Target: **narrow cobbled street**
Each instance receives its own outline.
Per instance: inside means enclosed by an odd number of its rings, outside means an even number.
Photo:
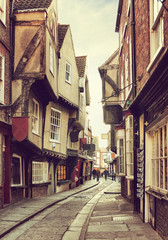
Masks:
[[[143,223],[138,214],[133,214],[133,205],[131,204],[121,197],[120,190],[120,183],[113,181],[109,178],[106,182],[102,177],[98,186],[96,180],[92,180],[78,189],[65,192],[66,198],[63,201],[63,194],[57,194],[57,203],[43,211],[11,231],[2,238],[4,240],[32,240],[39,239],[46,240],[50,239],[61,240],[91,240],[95,239],[97,240],[101,239],[112,240],[110,239],[119,240],[145,240],[149,239],[153,240],[157,240],[161,239],[157,233],[151,227],[147,222],[147,224]],[[1,231],[3,227],[17,224],[17,218],[22,216],[31,209],[30,204],[28,209],[26,209],[26,201],[19,213],[18,211],[19,205],[14,205],[0,211],[1,219],[0,223]],[[37,208],[38,202],[34,200],[34,205],[32,201],[32,208]],[[43,200],[47,202],[47,198],[42,198]],[[13,221],[11,218],[13,215]]]

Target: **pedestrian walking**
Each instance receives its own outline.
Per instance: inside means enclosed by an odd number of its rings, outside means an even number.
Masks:
[[[116,181],[115,180],[115,177],[116,175],[114,171],[114,169],[112,169],[112,180]]]
[[[109,173],[107,169],[105,169],[104,173],[105,177],[105,180],[107,180],[107,177]]]
[[[100,174],[100,170],[98,168],[97,170],[97,181],[99,181]]]
[[[95,179],[97,174],[96,168],[95,170],[94,168],[92,174],[93,172],[93,179]]]

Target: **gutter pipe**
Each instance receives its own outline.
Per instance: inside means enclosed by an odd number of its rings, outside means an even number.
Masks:
[[[133,85],[133,100],[136,96],[136,44],[135,27],[135,5],[134,0],[132,0],[131,3],[132,3],[131,6],[131,26],[132,44],[132,67]],[[137,141],[134,140],[137,139],[136,130],[137,126],[136,125],[136,121],[135,116],[132,117],[134,118],[133,125],[133,129],[134,147],[134,183],[134,212],[138,212],[138,207],[137,190]]]
[[[14,0],[10,0],[10,90],[9,103],[11,106],[12,102],[12,80],[13,76],[14,64],[14,18],[13,14]]]

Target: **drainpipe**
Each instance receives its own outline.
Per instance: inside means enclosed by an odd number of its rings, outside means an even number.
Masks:
[[[143,183],[143,222],[145,222],[145,174],[146,170],[144,169],[146,169],[145,165],[146,167],[145,158],[145,143],[146,145],[145,138],[145,133],[146,129],[145,131],[146,125],[145,126],[146,118],[146,114],[144,114],[144,134],[143,132],[144,136],[143,135],[144,143],[144,168]]]
[[[14,21],[13,10],[14,0],[10,0],[10,90],[9,103],[11,106],[12,102],[12,80],[13,76],[14,64]]]
[[[135,9],[134,0],[132,0],[131,3],[131,27],[132,45],[132,68],[133,86],[133,100],[136,96],[136,46],[135,29]],[[137,212],[138,210],[138,206],[137,191],[137,141],[134,141],[134,212]],[[133,117],[134,121],[133,122],[133,136],[134,140],[137,139],[136,130],[136,120],[134,115]]]

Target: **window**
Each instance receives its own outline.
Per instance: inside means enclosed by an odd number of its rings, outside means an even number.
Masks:
[[[15,155],[14,154],[12,158],[11,169],[11,185],[22,185],[22,161],[20,156]]]
[[[82,93],[80,93],[80,102],[79,103],[80,109],[82,112],[84,105],[84,94]]]
[[[65,180],[66,180],[66,166],[60,165],[62,166],[58,166],[58,177],[57,175],[58,181]]]
[[[133,176],[134,172],[133,157],[133,115],[132,117],[131,115],[126,118],[126,153],[127,169],[127,176]]]
[[[49,47],[50,61],[50,71],[54,76],[54,49],[52,44],[51,41]]]
[[[36,134],[40,133],[39,132],[39,103],[34,99],[33,98],[33,103],[32,118],[32,132]]]
[[[51,111],[50,127],[50,139],[51,141],[55,141],[59,142],[60,140],[60,136],[61,120],[61,112],[58,111],[52,108]]]
[[[150,15],[150,29],[151,27],[150,36],[150,49],[151,57],[151,61],[152,63],[160,52],[164,44],[163,33],[163,27],[162,6],[161,2],[160,2],[156,0],[150,0],[150,10],[151,8]]]
[[[4,83],[5,69],[4,70],[5,66],[5,63],[4,58],[1,54],[0,57],[0,103],[3,104],[4,104]]]
[[[33,184],[43,183],[48,182],[48,162],[33,162],[32,165],[32,180]]]
[[[71,65],[68,63],[66,63],[66,80],[69,84],[71,81]]]
[[[127,16],[131,15],[130,14],[130,12],[131,0],[128,0],[128,3]]]
[[[124,141],[123,139],[119,139],[117,143],[117,146],[118,150],[117,148],[118,158],[118,164],[119,174],[123,174],[124,172]]]
[[[168,123],[167,123],[161,127],[157,130],[153,132],[152,137],[153,135],[152,144],[153,148],[152,155],[152,185],[155,187],[160,188],[166,190],[168,190],[168,157],[167,153],[168,137]]]
[[[129,90],[130,88],[128,74],[128,54],[126,54],[125,59],[125,90],[126,100],[128,98]]]
[[[122,107],[124,104],[124,80],[123,75],[123,71],[122,69],[121,76],[121,85],[120,83],[121,88],[120,99]]]
[[[130,85],[130,90],[132,87],[132,40],[130,35],[129,44],[129,71]]]
[[[0,0],[0,19],[5,25],[6,23],[6,0]]]

